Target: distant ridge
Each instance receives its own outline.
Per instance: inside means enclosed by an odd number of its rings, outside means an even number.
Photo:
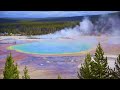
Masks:
[[[48,22],[61,21],[81,21],[84,17],[88,17],[93,21],[98,19],[101,15],[87,15],[85,16],[80,16],[66,17],[57,17],[43,18],[0,18],[0,23],[15,23],[21,21],[25,21],[38,22]],[[120,12],[116,12],[114,13],[110,13],[107,15],[118,15],[120,18]]]
[[[19,20],[8,18],[0,18],[0,23],[14,23],[18,21]]]

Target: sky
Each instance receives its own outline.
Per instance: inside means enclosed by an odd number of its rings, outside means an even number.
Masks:
[[[55,17],[67,17],[78,16],[93,15],[105,14],[110,13],[117,12],[115,11],[0,11],[0,18],[40,18]]]

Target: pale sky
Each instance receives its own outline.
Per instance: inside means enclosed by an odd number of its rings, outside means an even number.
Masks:
[[[4,17],[9,18],[39,18],[54,17],[65,17],[78,16],[91,15],[95,15],[104,14],[116,12],[117,11],[0,11],[0,18],[6,18]]]

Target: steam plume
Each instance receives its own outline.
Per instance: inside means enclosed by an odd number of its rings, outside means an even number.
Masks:
[[[104,15],[100,16],[96,21],[95,20],[93,24],[93,21],[88,17],[84,17],[82,21],[81,21],[79,25],[77,25],[73,28],[65,28],[52,34],[42,35],[38,37],[41,38],[78,38],[83,35],[99,35],[97,34],[106,35],[120,35],[120,17],[117,15],[112,15],[114,16],[110,15]]]

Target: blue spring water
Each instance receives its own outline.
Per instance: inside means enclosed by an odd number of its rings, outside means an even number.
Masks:
[[[47,40],[36,42],[35,42],[24,44],[12,46],[10,47],[14,50],[19,51],[27,53],[36,54],[64,54],[71,53],[75,53],[88,50],[94,46],[95,42],[95,41],[94,39],[90,41],[89,40],[89,39],[85,40],[67,40],[63,41],[59,40]]]

